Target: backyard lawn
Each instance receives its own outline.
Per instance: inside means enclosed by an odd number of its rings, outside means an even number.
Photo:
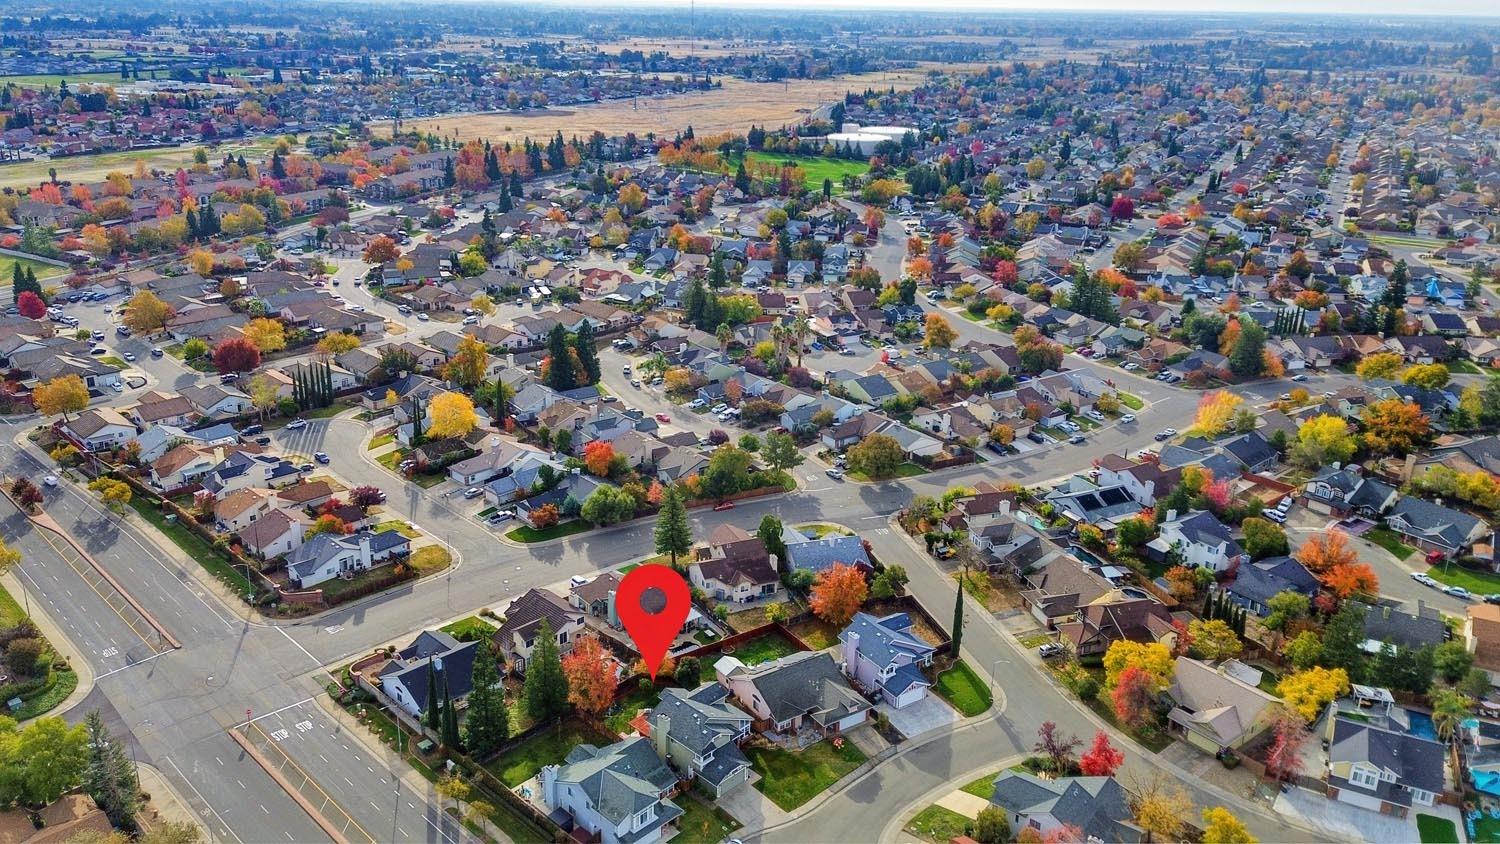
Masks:
[[[398,520],[384,522],[377,524],[374,530],[378,533],[393,531],[399,532],[403,536],[409,539],[414,539],[419,538],[422,534],[410,524],[406,522]]]
[[[909,832],[926,840],[943,844],[965,834],[965,829],[973,823],[958,813],[938,805],[931,805],[921,811],[910,820],[904,829]]]
[[[1365,532],[1361,537],[1383,548],[1402,560],[1414,553],[1416,549],[1402,542],[1399,536],[1387,528],[1376,527]]]
[[[580,519],[576,519],[539,530],[528,525],[521,525],[507,533],[506,537],[514,541],[526,543],[540,542],[569,536],[587,531],[592,528],[592,524]]]
[[[619,699],[605,719],[606,727],[623,736],[631,731],[630,722],[636,717],[640,710],[654,707],[660,701],[660,692],[649,680],[644,686],[640,685]]]
[[[1448,819],[1426,814],[1417,814],[1417,827],[1421,844],[1460,844],[1456,826],[1453,821]],[[1479,829],[1476,823],[1476,840],[1486,840],[1478,835]]]
[[[725,655],[732,655],[746,665],[751,666],[771,661],[798,651],[794,642],[777,632],[771,632],[734,646],[732,652],[726,648]]]
[[[485,767],[506,785],[513,788],[538,774],[543,766],[561,762],[575,745],[587,743],[602,746],[612,743],[612,739],[599,733],[581,722],[569,720],[558,727],[531,737],[497,757]]]
[[[1485,817],[1475,822],[1475,833],[1472,840],[1481,844],[1493,844],[1500,841],[1500,820]],[[1457,841],[1456,836],[1446,840]],[[1424,833],[1423,840],[1427,840]],[[1419,824],[1422,817],[1419,815]]]
[[[1494,575],[1463,568],[1455,564],[1434,566],[1426,572],[1429,576],[1443,584],[1463,587],[1476,595],[1500,593],[1500,575]]]
[[[676,822],[679,832],[672,840],[689,844],[717,844],[725,839],[740,826],[736,819],[722,809],[691,792],[685,792],[671,799],[685,812]]]
[[[746,754],[751,762],[753,770],[762,777],[754,786],[783,810],[790,811],[802,805],[866,761],[866,756],[853,742],[845,741],[842,748],[834,748],[832,742],[825,740],[798,752],[763,746],[755,746],[747,749]]]
[[[989,688],[974,672],[969,666],[961,661],[938,676],[935,691],[945,700],[967,718],[978,715],[989,709],[992,704],[992,696]]]
[[[839,629],[816,617],[807,621],[801,622],[789,628],[790,632],[810,648],[814,650],[823,650],[838,644]]]

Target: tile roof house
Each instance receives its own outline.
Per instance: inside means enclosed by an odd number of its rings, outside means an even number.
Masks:
[[[1319,581],[1297,560],[1288,556],[1276,556],[1243,564],[1237,569],[1235,579],[1224,588],[1232,602],[1262,617],[1269,614],[1268,602],[1272,596],[1284,591],[1290,591],[1312,598],[1320,589]]]
[[[660,701],[644,718],[645,734],[651,739],[659,757],[668,761],[681,779],[694,779],[716,798],[748,782],[751,764],[739,746],[749,735],[753,719],[751,715],[727,703],[728,689],[711,681],[693,690],[670,688],[662,690]]]
[[[1274,717],[1278,698],[1232,675],[1221,666],[1217,667],[1186,657],[1177,657],[1173,682],[1168,693],[1175,705],[1168,714],[1169,724],[1191,745],[1205,752],[1216,754],[1224,750],[1242,747],[1265,730]]]
[[[1431,806],[1446,787],[1446,749],[1442,744],[1409,733],[1392,731],[1368,723],[1333,716],[1329,721],[1325,740],[1328,746],[1327,795],[1331,799],[1397,818],[1405,818],[1412,807]]]
[[[466,698],[472,689],[473,663],[481,642],[460,642],[443,630],[424,630],[411,644],[397,652],[395,656],[378,674],[381,687],[404,711],[415,717],[421,717],[428,709],[429,672],[436,671],[440,695],[446,685],[446,693],[457,703]]]
[[[863,540],[856,536],[830,534],[820,538],[811,538],[787,526],[783,532],[782,540],[786,547],[789,570],[805,570],[817,573],[838,563],[863,567],[868,571],[873,571],[874,566],[865,549]]]
[[[578,839],[613,844],[649,844],[669,838],[677,831],[670,826],[684,811],[668,798],[678,787],[678,777],[657,753],[650,739],[636,736],[602,748],[586,743],[570,749],[562,765],[545,765],[539,773],[540,793],[537,798],[550,813],[560,813],[571,820],[572,835]]]
[[[1215,572],[1231,571],[1249,558],[1233,537],[1231,531],[1209,511],[1191,511],[1181,516],[1170,510],[1161,525],[1159,535],[1147,545],[1148,551],[1164,556],[1170,553],[1177,553],[1188,567],[1205,567]]]
[[[307,589],[335,577],[350,577],[409,554],[411,541],[396,531],[379,533],[370,532],[347,535],[320,534],[309,539],[287,555],[287,567],[289,579],[296,588]]]
[[[1129,795],[1113,777],[1066,777],[1053,780],[1044,780],[1023,771],[1005,770],[995,781],[990,803],[1005,811],[1013,831],[1032,830],[1040,836],[1073,828],[1079,830],[1086,840],[1118,844],[1132,844],[1146,840],[1146,833],[1135,823]]]
[[[719,601],[748,602],[775,595],[779,587],[776,559],[767,552],[760,538],[736,526],[719,525],[712,533],[708,545],[695,550],[695,559],[687,566],[691,584]]]
[[[505,612],[505,621],[492,637],[502,658],[518,673],[524,673],[526,663],[531,655],[541,623],[545,620],[551,628],[560,653],[570,652],[577,637],[583,628],[583,613],[567,603],[564,599],[549,591],[533,588],[514,599]]]
[[[1436,551],[1447,557],[1457,556],[1493,533],[1484,521],[1465,513],[1412,496],[1401,496],[1386,516],[1388,527],[1423,551]]]
[[[803,652],[749,667],[732,656],[721,657],[715,664],[716,678],[755,719],[757,730],[822,738],[851,729],[865,722],[871,707],[869,703],[848,685],[831,655],[826,652]]]
[[[878,691],[882,699],[893,707],[902,708],[925,698],[931,683],[922,672],[921,667],[931,665],[935,647],[914,635],[912,618],[904,612],[878,617],[858,611],[839,636],[842,667],[846,675],[860,687],[871,692]]]

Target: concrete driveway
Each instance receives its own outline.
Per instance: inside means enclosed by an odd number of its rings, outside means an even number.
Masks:
[[[956,711],[935,694],[928,694],[925,698],[904,708],[898,709],[885,702],[879,703],[875,709],[886,714],[893,726],[909,739],[956,722],[961,718]]]
[[[1275,811],[1292,819],[1296,822],[1324,832],[1335,841],[1418,841],[1414,812],[1406,819],[1399,819],[1356,807],[1303,789],[1292,788],[1277,796],[1274,806]],[[1447,807],[1429,807],[1434,810]]]

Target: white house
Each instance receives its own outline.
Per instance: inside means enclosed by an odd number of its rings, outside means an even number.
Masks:
[[[743,707],[778,733],[799,733],[808,732],[827,737],[850,729],[866,722],[871,706],[863,697],[849,687],[832,656],[826,652],[802,652],[754,666],[747,666],[734,657],[722,657],[714,664],[717,679]]]
[[[1191,567],[1204,567],[1216,572],[1226,571],[1248,561],[1248,556],[1226,527],[1209,511],[1194,511],[1180,517],[1174,511],[1170,511],[1161,526],[1159,536],[1148,543],[1148,550],[1163,555],[1174,552],[1180,554],[1184,565]]]
[[[266,513],[239,532],[240,543],[249,551],[262,559],[270,559],[292,552],[301,546],[308,526],[300,519],[284,510],[274,509]]]
[[[349,577],[408,554],[410,549],[410,541],[395,530],[381,533],[361,533],[349,535],[318,534],[287,555],[288,575],[294,586],[305,589],[335,577]]]
[[[63,433],[88,452],[106,451],[125,445],[137,435],[136,427],[118,411],[107,406],[83,411],[61,426]]]
[[[540,801],[548,812],[561,811],[573,819],[574,835],[586,831],[582,839],[607,844],[652,844],[676,833],[669,825],[683,814],[682,809],[666,797],[678,787],[678,778],[656,752],[650,739],[636,736],[602,748],[587,744],[577,745],[570,750],[563,765],[547,765],[539,772]]]

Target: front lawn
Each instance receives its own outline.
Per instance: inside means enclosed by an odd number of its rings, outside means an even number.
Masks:
[[[1500,576],[1463,568],[1455,564],[1433,566],[1426,572],[1429,576],[1443,584],[1463,587],[1475,594],[1485,594],[1500,593]]]
[[[1397,534],[1387,528],[1375,527],[1365,532],[1361,537],[1388,551],[1402,561],[1417,551],[1415,548],[1404,543]]]
[[[1416,819],[1419,836],[1422,844],[1460,844],[1456,826],[1452,820],[1425,814],[1418,814]],[[1476,839],[1481,840],[1478,835],[1478,825],[1476,822]]]
[[[691,792],[685,792],[671,799],[683,810],[683,814],[676,822],[679,832],[672,840],[689,844],[718,844],[740,827],[739,822],[724,810]]]
[[[545,541],[570,536],[590,530],[593,526],[587,522],[580,519],[561,523],[539,530],[528,525],[521,525],[506,534],[507,538],[517,542],[532,543]]]
[[[1471,362],[1464,360],[1456,360],[1446,362],[1446,366],[1449,372],[1455,374],[1465,374],[1480,375],[1484,374],[1480,368]]]
[[[569,720],[553,729],[534,735],[502,754],[485,766],[493,774],[507,786],[513,788],[538,774],[542,767],[549,764],[560,764],[574,746],[587,743],[602,746],[613,743],[614,739],[601,734],[596,730],[579,721]]]
[[[762,777],[754,786],[785,812],[795,809],[830,787],[865,761],[867,757],[852,741],[845,741],[843,748],[835,748],[830,740],[825,740],[798,752],[763,746],[749,747],[746,752],[754,771]]]
[[[966,717],[978,715],[989,709],[993,702],[991,691],[972,669],[960,660],[955,665],[938,676],[934,691]]]
[[[451,553],[441,545],[429,545],[415,550],[410,557],[410,562],[413,568],[421,575],[427,575],[447,568],[451,562]]]
[[[961,790],[965,792],[988,800],[993,794],[995,781],[1002,772],[996,771],[979,778],[965,785]]]
[[[751,666],[774,660],[798,652],[794,642],[777,632],[771,632],[735,646],[725,650],[725,654],[734,656],[747,666]]]
[[[478,616],[468,616],[444,626],[440,629],[462,642],[479,641],[488,637],[494,633],[496,627]]]
[[[972,821],[956,812],[938,805],[931,805],[922,810],[909,821],[905,828],[907,832],[937,844],[946,844],[953,839],[966,834],[966,830],[972,825]]]
[[[846,476],[857,481],[870,482],[880,480],[900,479],[918,476],[926,474],[928,470],[914,463],[906,462],[899,465],[896,469],[895,474],[889,477],[878,478],[872,478],[864,473],[855,471],[847,471]]]
[[[393,520],[380,523],[376,525],[374,529],[376,533],[382,533],[391,531],[395,531],[409,539],[414,539],[419,538],[422,534],[410,524],[406,522],[398,520]]]
[[[387,433],[372,438],[368,445],[368,449],[373,451],[395,442],[395,435],[392,433]]]
[[[1117,392],[1120,402],[1125,406],[1135,411],[1141,410],[1144,406],[1144,401],[1138,397],[1132,394],[1124,392]]]

